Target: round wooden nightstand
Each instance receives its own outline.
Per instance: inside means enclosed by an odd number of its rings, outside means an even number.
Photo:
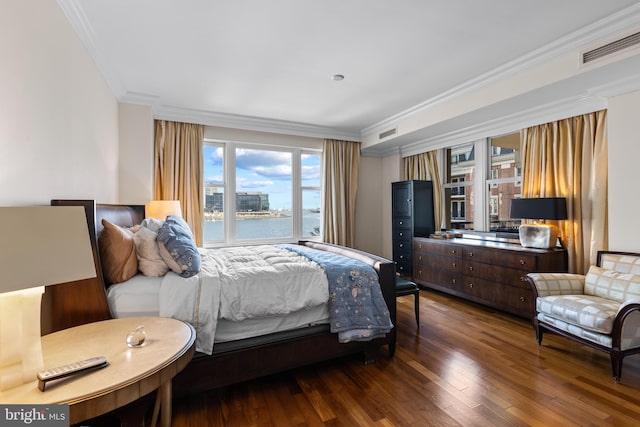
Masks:
[[[161,407],[161,424],[169,427],[171,423],[171,379],[192,360],[195,349],[195,331],[192,326],[174,319],[157,317],[139,317],[114,319],[82,325],[42,336],[42,345],[45,370],[96,356],[106,356],[109,366],[83,374],[60,379],[47,384],[44,392],[38,391],[37,380],[0,393],[0,402],[4,404],[70,404],[70,425],[101,415],[125,405],[157,389],[158,395],[154,412],[154,422]],[[127,334],[143,324],[146,332],[146,340],[140,348],[129,348],[126,343]]]

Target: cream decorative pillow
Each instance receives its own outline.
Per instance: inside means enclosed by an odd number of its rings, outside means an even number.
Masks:
[[[169,270],[169,268],[160,255],[157,240],[157,233],[146,227],[142,226],[138,231],[133,234],[133,238],[137,255],[138,263],[138,269],[146,276],[164,276]]]
[[[123,282],[137,274],[138,270],[138,262],[136,256],[136,250],[132,233],[126,229],[113,224],[102,218],[103,229],[98,236],[98,245],[103,275],[107,284],[113,284]]]
[[[623,273],[591,265],[589,270],[585,278],[585,294],[593,295],[608,299],[614,300],[621,303],[628,299],[636,299],[640,298],[640,275],[629,273]]]

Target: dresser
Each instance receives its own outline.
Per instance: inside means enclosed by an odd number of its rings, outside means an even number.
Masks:
[[[409,180],[392,183],[392,234],[393,260],[396,265],[396,272],[402,276],[411,278],[413,265],[412,256],[412,238],[417,237],[426,237],[434,232],[433,195],[432,182],[421,180]]]
[[[520,244],[476,239],[458,238],[441,240],[426,238],[413,238],[413,280],[420,285],[460,297],[524,317],[531,318],[535,313],[535,298],[532,290],[524,278],[528,272],[566,272],[568,267],[567,251],[561,248],[543,249],[524,248]]]

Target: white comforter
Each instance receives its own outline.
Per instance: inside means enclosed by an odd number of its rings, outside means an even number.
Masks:
[[[212,353],[217,321],[222,318],[234,321],[274,315],[282,315],[326,303],[328,299],[328,285],[326,276],[320,266],[304,257],[287,250],[268,245],[251,246],[201,250],[202,268],[198,275],[185,279],[171,272],[164,277],[160,289],[159,304],[160,316],[177,318],[193,325],[197,330],[196,350],[208,354]]]

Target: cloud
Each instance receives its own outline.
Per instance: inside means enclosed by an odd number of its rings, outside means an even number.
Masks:
[[[319,165],[314,165],[316,166],[302,166],[301,175],[302,173],[302,180],[319,180],[320,178],[320,169],[321,169]]]
[[[204,179],[204,183],[206,184],[223,185],[224,183],[224,179],[223,177],[218,175],[219,176],[215,176],[205,177]]]
[[[238,189],[242,189],[239,191],[250,189],[261,189],[265,187],[269,187],[274,185],[274,181],[269,181],[251,180],[244,177],[238,177],[236,180],[236,185]]]
[[[236,149],[236,168],[252,172],[260,177],[271,178],[277,180],[290,180],[292,175],[292,154],[287,152],[246,149]]]

